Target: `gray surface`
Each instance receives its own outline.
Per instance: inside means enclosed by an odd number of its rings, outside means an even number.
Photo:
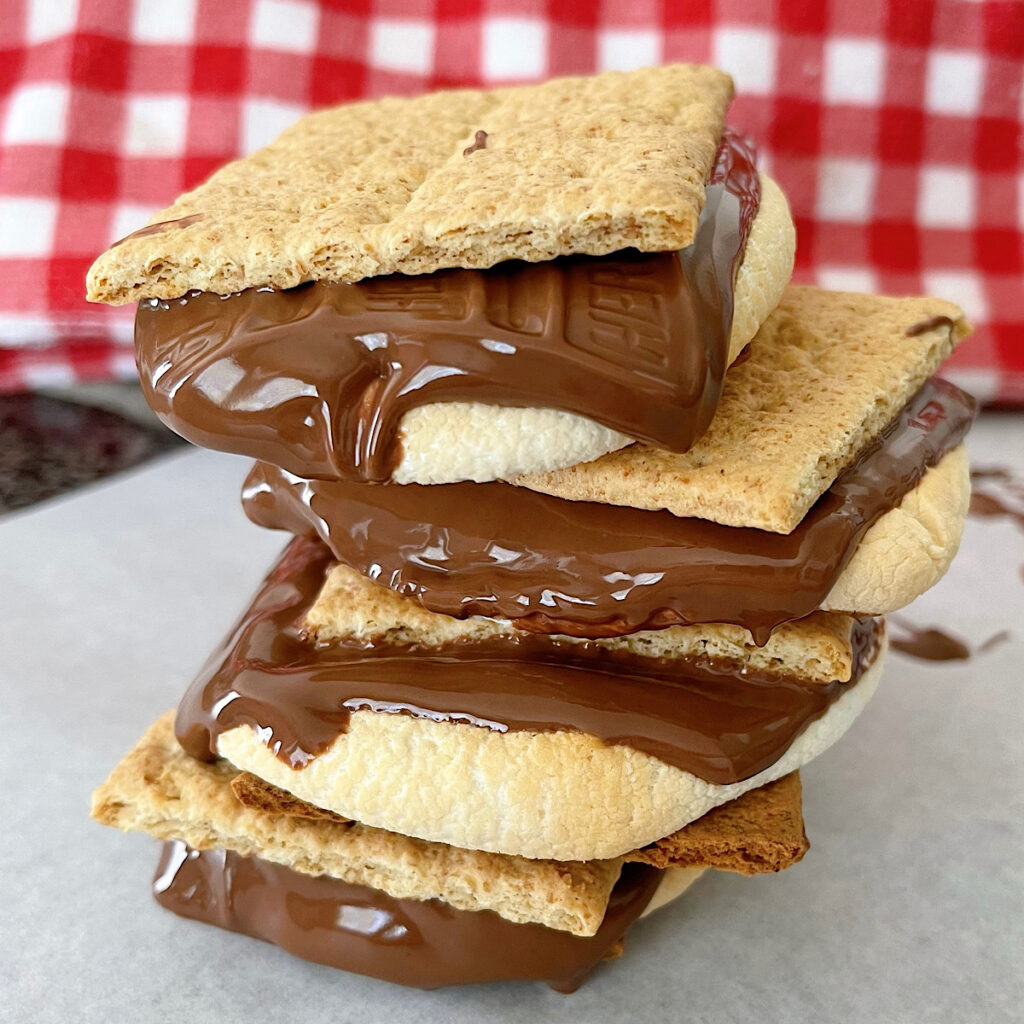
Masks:
[[[138,380],[115,382],[90,382],[80,383],[61,388],[51,388],[41,389],[42,393],[61,399],[92,405],[122,414],[126,417],[150,426],[157,426],[160,422],[145,401]]]
[[[977,642],[1007,627],[1014,639],[967,663],[927,665],[893,655],[880,692],[848,737],[804,772],[807,827],[813,848],[801,865],[776,877],[707,876],[680,901],[633,931],[626,958],[599,971],[575,996],[562,997],[539,985],[494,986],[425,994],[310,965],[261,943],[178,918],[158,908],[147,895],[157,844],[99,827],[86,817],[90,792],[157,714],[175,703],[191,675],[237,613],[284,538],[248,525],[236,503],[245,464],[228,457],[191,451],[0,523],[0,705],[3,709],[4,839],[0,846],[0,1019],[15,1021],[333,1021],[663,1021],[862,1022],[1019,1020],[1024,996],[1019,956],[1024,949],[1021,685],[1024,660],[1024,535],[1007,521],[972,521],[954,572],[907,615],[920,623],[944,625]],[[1004,417],[982,423],[971,441],[979,463],[1015,461],[1024,476],[1024,420]]]

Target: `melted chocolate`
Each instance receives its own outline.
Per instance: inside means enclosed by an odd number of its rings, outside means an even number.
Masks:
[[[379,890],[324,876],[312,877],[257,858],[246,858],[224,850],[198,852],[175,840],[165,843],[153,885],[157,902],[180,915],[268,941],[303,959],[397,983],[426,989],[499,980],[544,980],[560,992],[573,992],[598,962],[607,956],[648,904],[660,880],[660,871],[643,865],[625,864],[597,934],[587,939],[538,925],[511,923],[490,911],[460,911],[438,900],[418,901],[396,899]]]
[[[1007,517],[1019,527],[1024,529],[1024,507],[1016,507],[1003,497],[991,492],[974,491],[971,496],[969,511],[972,516],[983,518]]]
[[[1004,466],[981,466],[971,468],[970,475],[972,483],[993,481],[1006,485],[1024,494],[1024,482],[1017,481],[1012,470]]]
[[[187,227],[201,219],[203,214],[197,213],[180,218],[158,222],[144,227],[115,242],[110,248],[114,248],[134,238],[145,237],[162,233],[172,228],[181,229]]]
[[[1012,639],[1012,635],[1007,629],[995,633],[972,650],[962,639],[935,627],[919,627],[901,618],[890,615],[888,621],[897,627],[897,632],[889,631],[889,643],[891,648],[907,656],[926,661],[943,661],[966,660],[975,655],[983,654]]]
[[[981,484],[989,488],[995,486],[996,490],[974,490],[970,498],[969,513],[972,517],[983,518],[1009,518],[1019,529],[1024,529],[1024,481],[1017,479],[1011,470],[1005,467],[978,467],[971,470],[972,485]],[[1024,567],[1021,567],[1020,574],[1024,579]]]
[[[1007,630],[1001,630],[991,636],[977,647],[976,653],[985,653],[994,648],[1012,639],[1012,634]]]
[[[298,769],[325,750],[346,729],[350,713],[364,709],[460,723],[500,731],[578,730],[598,737],[608,744],[625,744],[718,785],[747,779],[776,762],[798,734],[851,686],[874,657],[876,629],[871,619],[854,628],[854,669],[850,683],[808,683],[694,661],[648,658],[590,643],[535,636],[453,644],[435,649],[315,644],[303,637],[301,625],[333,560],[328,549],[317,541],[295,538],[272,569],[249,609],[185,694],[178,711],[175,731],[185,751],[200,760],[214,760],[218,735],[240,725],[252,726],[279,759]]]
[[[898,627],[895,633],[891,628],[889,634],[889,642],[892,649],[920,660],[937,661],[967,660],[971,655],[971,649],[960,639],[935,627],[919,627],[899,617],[889,616],[890,625]]]
[[[905,336],[910,337],[915,337],[927,332],[944,326],[951,328],[955,326],[954,322],[950,317],[943,315],[938,315],[915,323],[906,328],[905,332]]]
[[[253,522],[299,534],[319,534],[343,563],[440,613],[461,618],[477,614],[515,620],[520,628],[578,636],[608,636],[682,623],[731,622],[746,626],[762,644],[779,623],[804,616],[819,608],[866,529],[914,487],[926,469],[962,439],[974,414],[973,400],[953,386],[937,378],[924,385],[875,445],[846,470],[789,536],[603,504],[566,501],[502,483],[425,486],[372,485],[304,480],[262,463],[252,471],[243,492],[243,506]]]
[[[1011,632],[1004,630],[995,633],[972,650],[963,640],[934,627],[919,627],[901,617],[889,616],[889,620],[899,631],[890,633],[890,646],[895,650],[920,660],[933,661],[965,660],[976,654],[984,654],[1012,638]],[[1024,527],[1024,511],[1010,503],[1015,499],[1024,499],[1024,484],[1017,480],[1009,468],[991,467],[972,467],[971,474],[972,485],[995,486],[1005,490],[1005,495],[975,490],[971,495],[969,511],[972,516],[985,518],[1006,516],[1019,526]]]
[[[483,130],[477,130],[474,138],[474,142],[463,150],[463,156],[466,157],[475,152],[486,148],[486,142],[489,134]]]
[[[548,407],[578,413],[630,436],[684,452],[706,429],[718,403],[725,370],[733,306],[732,281],[759,199],[759,181],[750,144],[727,129],[719,151],[694,243],[679,253],[641,254],[631,250],[604,257],[568,257],[536,264],[509,262],[485,271],[449,270],[421,276],[393,275],[354,283],[309,283],[284,291],[261,287],[225,297],[195,291],[173,301],[147,300],[138,307],[135,338],[140,378],[149,403],[165,423],[194,443],[266,460],[308,477],[387,481],[401,456],[397,428],[406,411],[425,404],[468,400],[509,407]]]

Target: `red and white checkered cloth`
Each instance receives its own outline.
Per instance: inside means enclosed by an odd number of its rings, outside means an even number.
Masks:
[[[957,300],[980,329],[954,359],[957,379],[987,402],[1024,403],[1024,1],[950,0],[578,0],[3,0],[0,36],[0,390],[131,375],[130,311],[91,306],[83,300],[84,276],[93,256],[229,159],[265,143],[306,109],[356,98],[458,85],[487,85],[675,61],[712,62],[732,73],[738,86],[729,120],[757,139],[764,162],[790,196],[799,232],[798,277],[831,287],[892,293],[930,293]]]

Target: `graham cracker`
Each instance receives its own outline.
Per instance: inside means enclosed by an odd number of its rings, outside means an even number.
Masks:
[[[798,862],[809,848],[802,816],[802,791],[799,773],[794,772],[774,782],[750,791],[740,798],[719,806],[677,832],[641,849],[626,854],[623,860],[642,862],[658,867],[712,867],[748,875],[780,871]]]
[[[248,772],[242,772],[234,777],[230,784],[233,792],[240,803],[247,807],[269,813],[282,814],[317,821],[330,821],[342,824],[352,824],[351,820],[333,812],[310,804]]]
[[[324,110],[305,116],[267,147],[220,170],[207,182],[152,217],[149,226],[116,244],[95,262],[88,275],[88,299],[117,305],[147,298],[174,298],[193,288],[224,294],[256,286],[292,287],[307,280],[354,280],[393,272],[420,274],[447,267],[483,268],[511,258],[538,261],[574,253],[601,255],[627,247],[654,252],[683,248],[693,240],[732,87],[731,78],[715,69],[696,65],[675,65],[492,90],[438,92],[412,99],[394,97]]]
[[[533,923],[585,936],[596,932],[624,860],[638,860],[660,867],[712,867],[749,874],[780,870],[799,860],[807,846],[803,831],[798,773],[737,798],[657,843],[608,861],[560,862],[460,849],[342,820],[220,760],[209,764],[192,759],[179,747],[173,732],[174,712],[168,712],[154,723],[93,795],[92,816],[101,823],[129,831],[144,831],[162,840],[180,839],[195,849],[230,849],[244,856],[255,856],[311,875],[323,874],[376,888],[402,899],[440,899],[462,910],[491,910],[511,921]]]
[[[707,433],[684,455],[638,443],[587,463],[547,473],[516,477],[512,482],[563,498],[670,511],[676,515],[789,534],[830,484],[882,431],[970,329],[961,310],[953,303],[931,298],[890,298],[791,286],[749,345],[749,357],[728,370],[719,407]],[[925,330],[907,331],[936,317],[950,319]]]
[[[177,742],[173,732],[174,711],[157,720],[93,795],[92,816],[101,823],[129,831],[143,831],[162,839],[181,839],[196,850],[228,849],[245,856],[256,856],[310,875],[328,875],[355,884],[372,886],[400,899],[440,899],[461,910],[491,910],[510,921],[535,923],[579,935],[594,935],[603,918],[608,899],[621,870],[620,859],[583,862],[555,862],[461,849],[364,826],[282,813],[268,813],[242,804],[231,786],[239,771],[226,762],[203,763],[188,756]]]
[[[642,657],[713,660],[785,678],[821,683],[849,680],[852,670],[851,633],[854,617],[841,613],[817,612],[807,617],[778,627],[764,646],[759,648],[743,626],[721,623],[671,627],[586,642],[611,649],[628,650]],[[349,567],[338,563],[328,573],[320,593],[306,614],[304,626],[319,642],[351,641],[433,649],[451,643],[469,644],[497,637],[531,636],[508,620],[480,616],[458,619],[425,609],[419,602],[371,580]],[[560,642],[578,642],[573,637],[559,637]]]
[[[645,847],[625,854],[622,860],[646,863],[659,868],[715,868],[749,875],[778,872],[798,862],[809,848],[802,817],[802,790],[799,772],[794,772],[716,808],[673,834]],[[241,773],[232,784],[241,803],[264,812],[311,819],[330,814],[249,773]]]

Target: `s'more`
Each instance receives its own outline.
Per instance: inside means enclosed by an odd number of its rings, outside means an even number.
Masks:
[[[490,91],[458,91],[353,104],[307,115],[268,147],[223,169],[99,257],[88,275],[91,300],[137,304],[136,349],[144,393],[160,419],[194,443],[254,459],[240,497],[250,520],[293,536],[175,711],[159,717],[93,796],[98,821],[163,841],[153,895],[175,914],[266,940],[303,959],[424,989],[502,980],[543,981],[566,993],[623,950],[628,931],[712,870],[748,875],[789,869],[807,853],[799,771],[846,733],[878,687],[886,655],[885,617],[939,582],[957,551],[970,491],[963,439],[975,413],[972,399],[935,373],[970,328],[956,305],[938,299],[873,297],[791,285],[796,238],[785,195],[759,167],[755,145],[725,120],[733,82],[708,66],[678,65]]]

